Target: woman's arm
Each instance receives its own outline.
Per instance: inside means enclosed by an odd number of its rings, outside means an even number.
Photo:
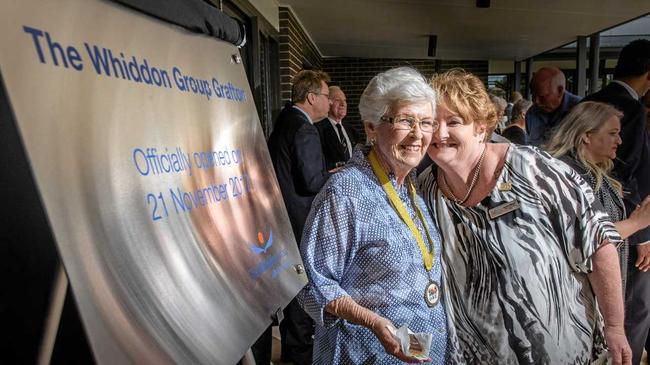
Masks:
[[[650,195],[644,199],[630,215],[627,219],[614,223],[614,224],[622,239],[625,239],[639,230],[645,228],[650,225]]]
[[[624,326],[624,310],[622,286],[618,255],[615,246],[605,242],[592,256],[593,269],[592,273],[588,274],[589,279],[605,322],[605,337],[614,365],[623,364],[631,364],[631,351],[625,335]]]
[[[344,296],[332,301],[326,305],[325,310],[330,313],[349,322],[363,326],[371,330],[381,343],[387,353],[405,362],[412,363],[419,363],[431,361],[427,359],[423,360],[413,357],[405,355],[400,349],[400,345],[393,337],[388,327],[395,329],[394,325],[389,320],[358,304],[349,296]]]

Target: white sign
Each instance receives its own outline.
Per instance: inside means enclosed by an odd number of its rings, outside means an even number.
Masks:
[[[301,261],[274,174],[243,66],[232,61],[238,50],[230,44],[184,30],[116,4],[99,1],[75,0],[43,1],[4,1],[0,15],[0,68],[26,151],[97,361],[104,364],[145,363],[227,364],[236,362],[262,332],[277,309],[286,305],[307,280],[293,268]]]

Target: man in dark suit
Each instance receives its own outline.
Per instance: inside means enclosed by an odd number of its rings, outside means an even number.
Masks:
[[[280,112],[268,141],[269,151],[296,241],[300,244],[303,228],[313,200],[329,176],[323,157],[318,131],[312,122],[326,116],[329,110],[328,77],[326,73],[320,71],[304,70],[297,73],[293,79],[292,92],[293,104],[289,104]],[[295,298],[284,310],[284,320],[280,323],[282,360],[298,365],[311,364],[314,327],[314,322],[302,309]]]
[[[620,135],[622,142],[618,149],[613,171],[614,176],[623,184],[625,208],[629,215],[650,192],[650,138],[646,129],[646,110],[638,99],[650,89],[650,40],[635,40],[624,47],[620,53],[614,73],[614,81],[600,91],[585,98],[585,100],[599,101],[612,104],[624,113],[621,123]],[[630,249],[630,262],[627,281],[625,327],[628,340],[633,352],[633,364],[639,364],[650,328],[650,272],[645,272],[650,266],[650,228],[646,228],[629,237]]]
[[[320,138],[327,169],[330,170],[340,166],[348,161],[357,142],[356,134],[353,129],[343,124],[342,121],[347,113],[347,106],[346,97],[342,90],[337,86],[331,86],[329,89],[330,106],[328,116],[317,123],[315,125],[320,135]]]

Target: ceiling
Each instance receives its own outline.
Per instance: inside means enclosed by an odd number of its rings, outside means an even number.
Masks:
[[[490,9],[475,8],[475,0],[278,0],[282,5],[290,6],[324,57],[408,58],[427,58],[428,35],[437,34],[437,59],[521,60],[573,41],[580,35],[589,35],[641,16],[650,12],[650,0],[492,0]]]

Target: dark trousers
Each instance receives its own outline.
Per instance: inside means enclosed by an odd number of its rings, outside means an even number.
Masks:
[[[625,331],[633,353],[633,365],[639,365],[650,330],[650,271],[643,273],[633,266],[637,259],[637,254],[636,247],[631,246],[629,251],[628,274],[626,294]]]
[[[301,308],[296,299],[293,299],[284,310],[284,318],[280,324],[282,362],[291,362],[295,365],[308,365],[312,364],[312,351],[313,345],[314,323],[310,316]]]

